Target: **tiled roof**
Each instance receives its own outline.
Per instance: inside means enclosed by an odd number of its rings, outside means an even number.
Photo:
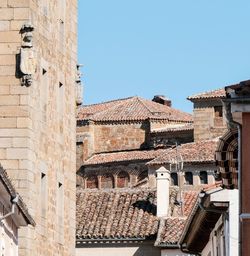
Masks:
[[[141,160],[151,160],[160,155],[165,151],[163,149],[159,149],[157,150],[142,150],[128,151],[108,153],[104,153],[96,154],[91,157],[85,161],[83,165],[85,166],[90,165],[95,165],[111,163],[129,161],[134,160],[132,161]]]
[[[212,139],[214,140],[210,140],[195,142],[183,144],[178,147],[178,157],[180,157],[181,156],[184,163],[189,163],[210,162],[215,162],[215,151],[217,146],[218,140],[216,139]],[[176,150],[175,148],[171,149],[166,149],[163,154],[148,163],[150,165],[160,165],[168,163],[173,163],[176,158]]]
[[[192,122],[192,115],[175,109],[171,107],[138,97],[132,97],[128,98],[106,102],[98,104],[88,105],[84,106],[79,110],[78,115],[78,120],[89,120],[101,122],[124,121],[140,121],[145,120],[149,118],[157,120],[165,120],[181,122]]]
[[[78,189],[77,193],[76,208],[76,238],[78,241],[114,239],[148,239],[157,236],[159,225],[159,218],[156,217],[156,191],[149,189],[128,189],[96,190],[88,190]],[[178,218],[183,219],[180,216],[180,206],[176,202],[178,191],[178,187],[170,187],[170,201],[169,216],[174,219]],[[193,206],[192,204],[197,195],[197,192],[187,191],[183,193],[184,201],[184,214],[187,214]],[[176,227],[172,226],[161,231],[164,238],[162,241],[171,243],[175,239],[174,230]]]
[[[105,239],[109,238],[118,239],[139,238],[143,239],[156,234],[158,229],[158,220],[156,216],[156,193],[152,190],[134,190],[131,189],[127,190],[112,190],[108,191],[100,190],[92,191],[94,190],[78,190],[77,195],[76,232],[76,239]]]
[[[184,131],[189,131],[194,130],[194,128],[192,123],[188,124],[172,126],[169,126],[162,128],[155,129],[150,132],[152,133],[170,133]]]
[[[193,100],[202,99],[207,99],[220,98],[224,98],[226,97],[226,93],[224,88],[222,88],[220,89],[214,90],[201,93],[193,95],[188,97],[187,99],[193,101]]]
[[[11,181],[7,173],[0,164],[0,180],[3,184],[10,196],[14,199],[18,194]],[[17,204],[17,208],[18,207],[27,223],[32,225],[35,226],[35,222],[31,216],[28,211],[28,209],[22,198],[22,197],[19,196]]]
[[[160,220],[160,224],[156,242],[155,243],[156,246],[158,246],[177,245],[184,229],[184,228],[187,218],[195,204],[198,195],[198,191],[185,191],[183,193],[184,209],[184,213],[182,217],[180,211],[180,206],[178,209],[178,214],[176,214],[170,217],[165,218]]]

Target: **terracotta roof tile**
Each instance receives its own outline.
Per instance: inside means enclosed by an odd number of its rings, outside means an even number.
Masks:
[[[217,145],[218,141],[217,139],[213,139],[213,140],[202,141],[183,144],[178,147],[178,153],[179,157],[181,155],[184,163],[190,162],[194,163],[205,162],[215,162],[215,152]],[[171,149],[165,149],[165,152],[161,155],[147,164],[151,165],[160,165],[173,162],[176,157],[176,150],[175,148]]]
[[[76,239],[79,241],[101,239],[146,239],[157,235],[159,224],[159,218],[156,217],[156,191],[149,189],[122,189],[100,190],[88,190],[78,189],[76,203]],[[175,217],[176,214],[180,214],[180,206],[176,204],[178,189],[177,187],[170,187],[170,206],[169,215],[174,219],[183,218],[179,216]],[[190,191],[185,191],[184,196],[184,213],[187,214],[193,206],[193,198],[197,196],[197,193]],[[177,238],[174,230],[177,226],[173,226],[168,226],[162,234],[164,241],[173,241]]]
[[[192,122],[192,115],[175,109],[171,107],[138,97],[132,97],[128,98],[106,102],[87,106],[83,106],[78,113],[78,120],[91,120],[100,122],[121,121],[138,121],[145,120],[149,118],[158,120],[165,120],[181,122]]]
[[[214,90],[201,93],[193,95],[188,97],[187,99],[192,101],[194,100],[201,99],[205,99],[222,98],[226,98],[226,93],[224,88],[220,88],[222,89],[218,89]]]
[[[118,162],[129,161],[134,160],[132,161],[141,160],[151,160],[160,155],[165,151],[163,149],[159,149],[157,150],[144,150],[126,151],[120,152],[106,153],[96,154],[91,157],[85,161],[83,165],[85,166],[90,165],[95,165],[111,163]]]
[[[188,124],[172,126],[167,126],[163,128],[160,128],[152,130],[151,133],[170,133],[182,131],[189,131],[194,130],[194,127],[192,123]]]
[[[173,245],[177,245],[184,229],[185,224],[188,216],[193,208],[196,202],[198,195],[198,191],[186,191],[183,193],[184,203],[184,216],[181,216],[180,211],[180,207],[178,208],[178,212],[177,216],[172,216],[167,218],[161,219],[160,223],[159,230],[155,244],[157,246],[166,246],[170,244]]]

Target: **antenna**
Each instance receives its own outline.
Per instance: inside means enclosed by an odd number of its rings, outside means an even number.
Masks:
[[[184,204],[184,200],[182,196],[182,185],[181,180],[180,178],[183,171],[183,158],[181,154],[179,154],[178,149],[178,145],[177,140],[175,144],[176,154],[176,159],[175,163],[176,167],[176,171],[178,176],[179,192],[179,200],[178,200],[181,207],[181,216],[185,215],[184,214],[184,210],[183,208]]]

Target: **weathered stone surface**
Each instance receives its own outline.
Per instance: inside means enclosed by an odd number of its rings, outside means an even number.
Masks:
[[[1,20],[10,20],[14,18],[14,10],[11,8],[0,8],[0,14]]]

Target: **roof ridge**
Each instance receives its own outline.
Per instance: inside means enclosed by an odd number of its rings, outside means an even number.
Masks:
[[[84,105],[81,106],[80,109],[84,107],[86,107],[100,105],[104,104],[109,103],[120,101],[125,101],[129,99],[137,97],[138,96],[130,96],[130,97],[115,99],[101,102],[97,103],[90,104]]]

